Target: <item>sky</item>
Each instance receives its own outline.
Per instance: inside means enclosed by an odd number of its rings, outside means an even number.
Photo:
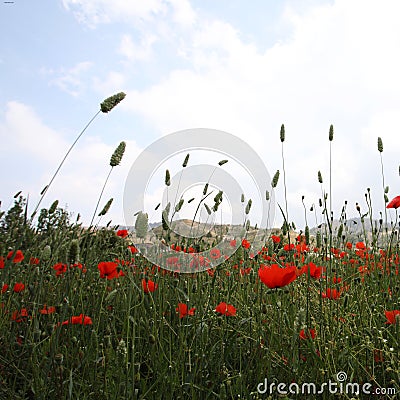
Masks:
[[[115,200],[101,223],[126,224],[123,203],[125,186],[132,166],[143,151],[154,142],[175,132],[188,129],[207,128],[223,131],[242,139],[262,159],[267,170],[266,183],[280,169],[280,179],[274,193],[276,202],[285,210],[287,199],[288,218],[301,230],[305,225],[304,201],[308,226],[313,226],[323,219],[320,207],[316,213],[308,211],[329,188],[329,126],[335,127],[332,145],[332,210],[336,219],[347,200],[347,217],[356,216],[355,202],[366,212],[365,191],[370,187],[375,218],[384,209],[381,159],[382,155],[385,186],[389,186],[389,199],[400,194],[399,182],[400,48],[400,2],[396,0],[263,0],[111,0],[15,0],[0,3],[0,172],[0,190],[1,210],[6,210],[14,203],[13,195],[21,190],[32,212],[43,188],[49,181],[66,151],[106,97],[122,91],[127,97],[108,114],[100,114],[73,149],[41,204],[48,208],[55,199],[76,217],[79,212],[85,225],[90,221],[109,170],[110,156],[121,141],[126,141],[126,151],[120,165],[114,168],[101,199],[100,209],[110,197]],[[147,185],[146,210],[157,221],[154,208],[165,195],[164,178],[165,167],[171,168],[171,176],[178,176],[185,153],[160,162],[159,169],[151,177],[158,177],[160,184]],[[236,171],[232,162],[220,167],[241,181],[246,181],[246,170]],[[217,164],[216,154],[196,157],[196,150],[188,149],[192,164],[201,160]],[[285,166],[286,196],[283,182],[282,147],[279,136],[282,123],[286,131],[283,153]],[[381,155],[377,149],[377,137],[382,137],[384,150]],[[282,221],[278,207],[273,225],[279,226]],[[255,203],[249,220],[257,220]],[[317,171],[322,173],[323,185],[318,182]],[[250,190],[245,199],[258,197]],[[394,210],[389,210],[388,218],[395,218]],[[229,154],[229,140],[224,153]],[[201,195],[192,188],[188,192]]]

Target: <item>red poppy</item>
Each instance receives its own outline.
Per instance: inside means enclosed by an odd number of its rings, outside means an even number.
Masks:
[[[17,250],[14,255],[14,253],[13,251],[10,251],[7,256],[7,259],[10,259],[13,257],[13,259],[12,262],[14,263],[18,263],[24,260],[24,256],[21,250]]]
[[[271,237],[274,243],[280,243],[281,239],[280,236],[272,235]]]
[[[233,305],[225,303],[226,302],[220,302],[215,309],[215,311],[223,315],[230,316],[235,316],[236,314],[236,309]]]
[[[1,292],[3,294],[8,290],[9,286],[8,284],[4,284],[2,287]]]
[[[295,249],[295,246],[292,242],[289,246],[289,244],[285,244],[284,246],[284,250],[286,251],[290,251]]]
[[[177,306],[176,310],[179,314],[179,318],[183,318],[186,316],[193,316],[195,312],[195,308],[188,309],[188,308],[187,304],[183,303],[178,303],[178,308]]]
[[[3,269],[5,265],[4,258],[2,257],[0,257],[0,269]]]
[[[56,307],[52,306],[47,307],[46,303],[43,308],[38,312],[43,315],[51,314],[56,312]]]
[[[116,234],[116,235],[120,237],[125,238],[127,237],[129,233],[128,230],[124,229],[122,230],[118,230]]]
[[[230,241],[230,246],[232,247],[236,247],[236,239],[235,241],[234,239]]]
[[[216,259],[220,258],[221,254],[220,250],[216,248],[212,248],[214,249],[211,249],[210,253],[210,257],[214,259]]]
[[[315,279],[319,279],[320,278],[323,271],[324,271],[324,267],[317,267],[313,262],[309,262],[309,264],[302,267],[301,272],[307,274],[309,271],[310,276]]]
[[[98,265],[98,269],[100,272],[100,278],[106,278],[109,280],[120,277],[120,276],[124,276],[124,274],[122,270],[119,271],[117,270],[118,264],[114,262],[100,262]]]
[[[142,286],[145,293],[154,292],[157,290],[158,286],[158,284],[157,284],[151,280],[142,279]]]
[[[258,272],[259,277],[263,283],[271,289],[285,286],[289,284],[295,280],[297,276],[296,271],[296,267],[292,266],[282,268],[277,264],[272,264],[268,266],[262,264]]]
[[[15,293],[19,293],[23,291],[25,289],[25,285],[23,283],[19,282],[20,283],[15,283],[13,290]]]
[[[333,277],[332,280],[334,284],[337,284],[341,282],[342,280],[342,278],[340,277]]]
[[[307,333],[304,329],[302,329],[299,334],[300,339],[305,340],[310,338],[313,339],[316,337],[316,333],[315,329],[309,329]]]
[[[88,316],[86,316],[81,313],[79,316],[73,316],[69,319],[61,323],[61,325],[66,325],[70,324],[77,325],[75,324],[86,325],[92,325],[92,319]]]
[[[39,258],[33,257],[31,257],[29,261],[30,264],[33,265],[38,265],[40,262]]]
[[[322,297],[325,298],[334,299],[338,299],[340,296],[341,295],[340,290],[328,288],[325,290],[327,291],[322,293]]]
[[[128,247],[132,254],[136,254],[138,251],[138,249],[134,246],[128,246]]]
[[[14,311],[12,314],[11,319],[16,322],[21,322],[25,319],[22,319],[28,317],[28,312],[26,308],[23,308],[19,311]]]
[[[347,242],[346,245],[347,249],[351,250],[352,248],[352,243],[351,242]]]
[[[58,263],[54,265],[53,268],[56,272],[56,276],[59,276],[63,274],[67,271],[67,266],[66,264]]]
[[[242,242],[242,247],[245,249],[249,249],[251,245],[250,242],[245,239],[243,239]]]
[[[366,245],[362,242],[357,242],[356,245],[356,249],[360,250],[364,250],[366,249]]]
[[[398,209],[396,208],[400,207],[400,196],[396,196],[395,198],[390,201],[386,207],[387,208],[391,208]]]
[[[400,319],[400,310],[394,310],[392,311],[385,311],[385,315],[387,319],[386,323],[389,324],[396,324]]]

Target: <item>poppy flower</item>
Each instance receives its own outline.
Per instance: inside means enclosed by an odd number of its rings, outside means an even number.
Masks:
[[[78,316],[73,316],[69,319],[61,323],[61,325],[66,325],[70,324],[77,325],[77,324],[84,325],[92,325],[92,319],[88,316],[84,316],[82,313]]]
[[[297,276],[296,271],[296,267],[292,266],[282,268],[277,264],[272,264],[268,266],[262,264],[258,271],[258,275],[261,281],[267,286],[271,289],[285,286],[294,281]]]
[[[303,266],[301,270],[301,273],[305,273],[305,274],[309,273],[311,277],[315,279],[319,279],[324,269],[324,267],[317,267],[313,262],[309,262],[309,264]]]
[[[60,276],[61,275],[67,271],[67,266],[66,264],[58,263],[54,265],[53,268],[56,272],[56,276]]]
[[[341,294],[340,290],[328,288],[325,290],[327,291],[322,293],[322,297],[325,298],[333,299],[337,299],[339,298]]]
[[[21,250],[17,250],[14,255],[14,253],[13,251],[10,251],[7,256],[7,259],[10,259],[13,257],[13,259],[12,262],[14,263],[18,263],[24,260],[24,256]]]
[[[120,277],[120,276],[124,276],[123,270],[117,271],[118,264],[114,262],[100,262],[98,265],[98,269],[100,272],[100,278],[106,278],[109,280]]]
[[[5,264],[4,259],[3,257],[0,257],[0,269],[4,269]]]
[[[40,314],[45,315],[52,314],[56,312],[56,307],[52,306],[47,307],[46,303],[43,308],[40,310],[39,311]]]
[[[289,246],[289,244],[285,244],[284,247],[284,251],[290,251],[295,249],[295,246],[292,242]]]
[[[280,236],[272,235],[271,237],[273,241],[273,243],[280,243],[281,239]]]
[[[364,250],[366,249],[366,245],[362,242],[357,242],[356,245],[356,249],[359,250]]]
[[[221,253],[219,249],[215,248],[211,249],[210,253],[210,257],[214,259],[217,259],[221,257]]]
[[[15,283],[13,290],[15,293],[19,293],[23,291],[25,289],[25,285],[23,283],[19,282],[20,283]]]
[[[305,340],[310,338],[313,339],[316,337],[316,333],[315,329],[309,329],[307,333],[304,329],[302,329],[299,334],[300,339]]]
[[[116,234],[118,236],[122,238],[126,238],[127,237],[129,233],[128,234],[128,230],[124,229],[122,230],[118,230]]]
[[[31,257],[29,261],[30,264],[33,265],[38,265],[40,262],[39,258],[33,257]]]
[[[16,322],[18,323],[23,321],[23,318],[28,317],[28,312],[26,308],[23,308],[19,311],[14,311],[12,314],[11,319]]]
[[[176,310],[179,314],[179,318],[183,318],[190,315],[193,316],[195,312],[195,308],[188,309],[188,308],[187,304],[183,303],[178,303],[178,308],[177,306]]]
[[[158,284],[157,284],[151,280],[142,279],[142,286],[145,293],[154,292],[157,290],[158,286]]]
[[[392,311],[385,311],[385,315],[387,319],[386,325],[387,324],[396,324],[400,319],[400,310],[394,310]],[[396,319],[397,316],[397,321]]]
[[[138,251],[138,249],[134,246],[128,246],[128,247],[132,254],[136,254]]]
[[[249,249],[251,245],[250,242],[245,239],[243,239],[242,242],[242,247],[245,249]]]
[[[3,294],[8,290],[9,286],[8,284],[4,284],[2,287],[1,292]]]
[[[235,246],[236,248],[236,239],[235,241],[234,239],[230,241],[230,246],[234,248]]]
[[[236,314],[236,309],[233,305],[225,303],[226,302],[220,302],[215,309],[215,311],[223,315],[228,316],[235,316]]]
[[[396,209],[400,207],[400,196],[396,196],[395,198],[390,201],[386,207],[387,208],[392,208]]]

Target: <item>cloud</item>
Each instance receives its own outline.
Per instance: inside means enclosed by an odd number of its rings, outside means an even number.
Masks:
[[[152,54],[152,46],[157,40],[156,36],[152,34],[148,34],[140,39],[140,43],[136,44],[133,40],[131,35],[127,34],[124,34],[121,39],[120,46],[117,52],[132,62],[138,60],[140,61],[149,60]]]
[[[0,168],[4,172],[2,182],[1,193],[3,204],[7,204],[18,190],[22,190],[24,196],[30,195],[31,212],[39,199],[39,193],[49,181],[62,158],[71,144],[65,137],[65,133],[56,131],[47,126],[33,108],[20,102],[8,102],[0,122],[0,137],[2,144],[0,151]],[[45,197],[42,206],[47,207],[57,198],[60,202],[60,207],[67,205],[68,211],[82,214],[84,224],[89,224],[103,185],[110,167],[109,161],[118,143],[110,144],[104,143],[100,137],[93,136],[90,132],[86,132],[69,155]],[[115,167],[107,186],[100,205],[101,208],[109,198],[113,197],[114,201],[111,210],[105,218],[112,219],[114,223],[123,223],[122,203],[125,180],[131,165],[141,150],[133,140],[129,140],[120,166]],[[13,173],[6,173],[13,167]]]
[[[168,15],[171,15],[174,22],[184,26],[192,24],[195,18],[195,14],[188,0],[155,0],[137,1],[115,0],[111,2],[107,0],[63,0],[63,4],[66,10],[73,12],[78,21],[93,27],[99,24],[119,22],[138,23],[142,21],[154,21],[155,18],[164,18]]]
[[[394,49],[399,48],[400,28],[395,17],[400,9],[399,2],[387,0],[377,9],[374,2],[354,0],[338,0],[333,4],[313,7],[299,12],[288,6],[282,18],[291,28],[291,32],[284,40],[261,52],[253,43],[244,42],[239,30],[224,21],[203,19],[179,45],[187,66],[171,70],[168,77],[142,90],[131,90],[123,106],[144,116],[160,134],[193,127],[207,127],[221,129],[245,138],[262,156],[271,172],[282,168],[279,130],[281,123],[285,123],[287,134],[285,152],[289,206],[295,219],[302,221],[301,193],[307,193],[307,202],[317,203],[321,193],[316,176],[319,169],[324,177],[324,190],[329,191],[329,153],[328,130],[331,123],[335,126],[332,163],[335,217],[340,211],[345,198],[353,210],[356,201],[363,202],[366,186],[374,187],[375,201],[380,206],[379,158],[376,149],[376,138],[381,135],[384,141],[391,144],[392,155],[385,155],[385,162],[397,171],[395,155],[400,149],[396,137],[394,116],[400,108],[400,82],[398,75],[400,57]],[[281,205],[284,201],[282,191],[278,197]]]
[[[74,67],[68,69],[62,68],[58,71],[42,69],[41,72],[46,74],[55,75],[57,76],[49,82],[57,86],[62,90],[75,97],[79,96],[86,88],[87,75],[85,74],[93,67],[93,63],[88,61],[86,61],[77,63]]]

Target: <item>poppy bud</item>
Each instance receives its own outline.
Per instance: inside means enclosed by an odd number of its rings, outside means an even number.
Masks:
[[[250,211],[252,205],[252,201],[253,200],[249,199],[245,209],[245,214],[248,215]]]
[[[270,194],[268,190],[266,190],[266,199],[268,202],[270,198]]]
[[[210,184],[206,183],[203,190],[203,195],[206,195],[208,190],[208,185]]]
[[[220,166],[221,166],[228,162],[228,160],[222,160],[217,164]]]
[[[321,183],[323,183],[322,175],[320,171],[318,171],[318,179],[319,183],[323,184]]]

